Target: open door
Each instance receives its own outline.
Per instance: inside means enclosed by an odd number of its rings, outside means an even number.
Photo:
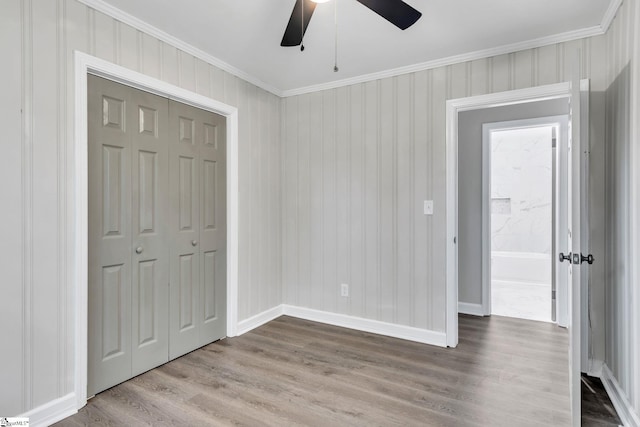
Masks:
[[[582,283],[586,281],[587,274],[585,261],[590,264],[594,261],[591,255],[583,255],[588,253],[586,246],[588,229],[583,226],[587,219],[586,196],[586,169],[588,126],[588,116],[583,115],[583,110],[588,111],[588,100],[589,84],[588,80],[579,81],[579,61],[576,61],[571,82],[569,147],[567,160],[569,193],[567,199],[567,253],[560,252],[560,262],[564,262],[560,268],[568,268],[569,282],[569,368],[572,426],[580,426],[581,422],[581,333]],[[580,138],[583,133],[585,138]]]

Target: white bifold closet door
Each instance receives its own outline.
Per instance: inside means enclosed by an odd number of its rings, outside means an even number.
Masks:
[[[226,263],[225,122],[223,117],[91,75],[88,80],[89,194],[89,305],[88,392],[90,396],[226,335]]]

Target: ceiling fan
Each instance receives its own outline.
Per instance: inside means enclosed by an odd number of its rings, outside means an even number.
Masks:
[[[404,30],[414,24],[422,15],[420,12],[401,0],[356,0],[402,30]],[[296,0],[290,19],[284,33],[281,46],[297,46],[302,44],[303,37],[317,4],[328,0]]]

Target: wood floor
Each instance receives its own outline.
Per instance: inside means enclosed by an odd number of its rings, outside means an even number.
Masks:
[[[499,317],[481,318],[461,315],[459,325],[459,347],[447,349],[340,328],[283,316],[240,337],[223,339],[97,395],[77,414],[60,422],[57,426],[104,425],[122,426],[151,425],[203,426],[212,425],[289,425],[344,426],[348,425],[421,426],[560,426],[569,424],[569,400],[566,331],[551,324]]]
[[[623,424],[617,413],[607,393],[601,380],[598,378],[582,374],[582,410],[581,425],[584,427],[616,427]]]

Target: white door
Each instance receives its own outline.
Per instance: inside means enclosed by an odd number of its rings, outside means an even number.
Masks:
[[[168,177],[167,115],[169,110],[166,99],[90,75],[88,79],[89,145],[89,308],[88,395],[92,395],[168,361],[168,248],[167,244],[168,200],[162,195],[167,193]]]
[[[569,147],[568,156],[568,186],[570,193],[567,198],[568,216],[568,255],[565,251],[564,262],[569,274],[569,371],[572,421],[574,426],[579,426],[581,422],[581,332],[582,323],[581,310],[582,301],[581,294],[584,275],[588,274],[586,269],[587,263],[588,251],[585,247],[586,237],[581,235],[587,230],[581,226],[587,212],[584,202],[587,196],[584,190],[586,178],[585,173],[588,124],[587,118],[583,114],[583,110],[588,111],[588,81],[580,81],[578,72],[579,67],[575,65],[571,85]]]

